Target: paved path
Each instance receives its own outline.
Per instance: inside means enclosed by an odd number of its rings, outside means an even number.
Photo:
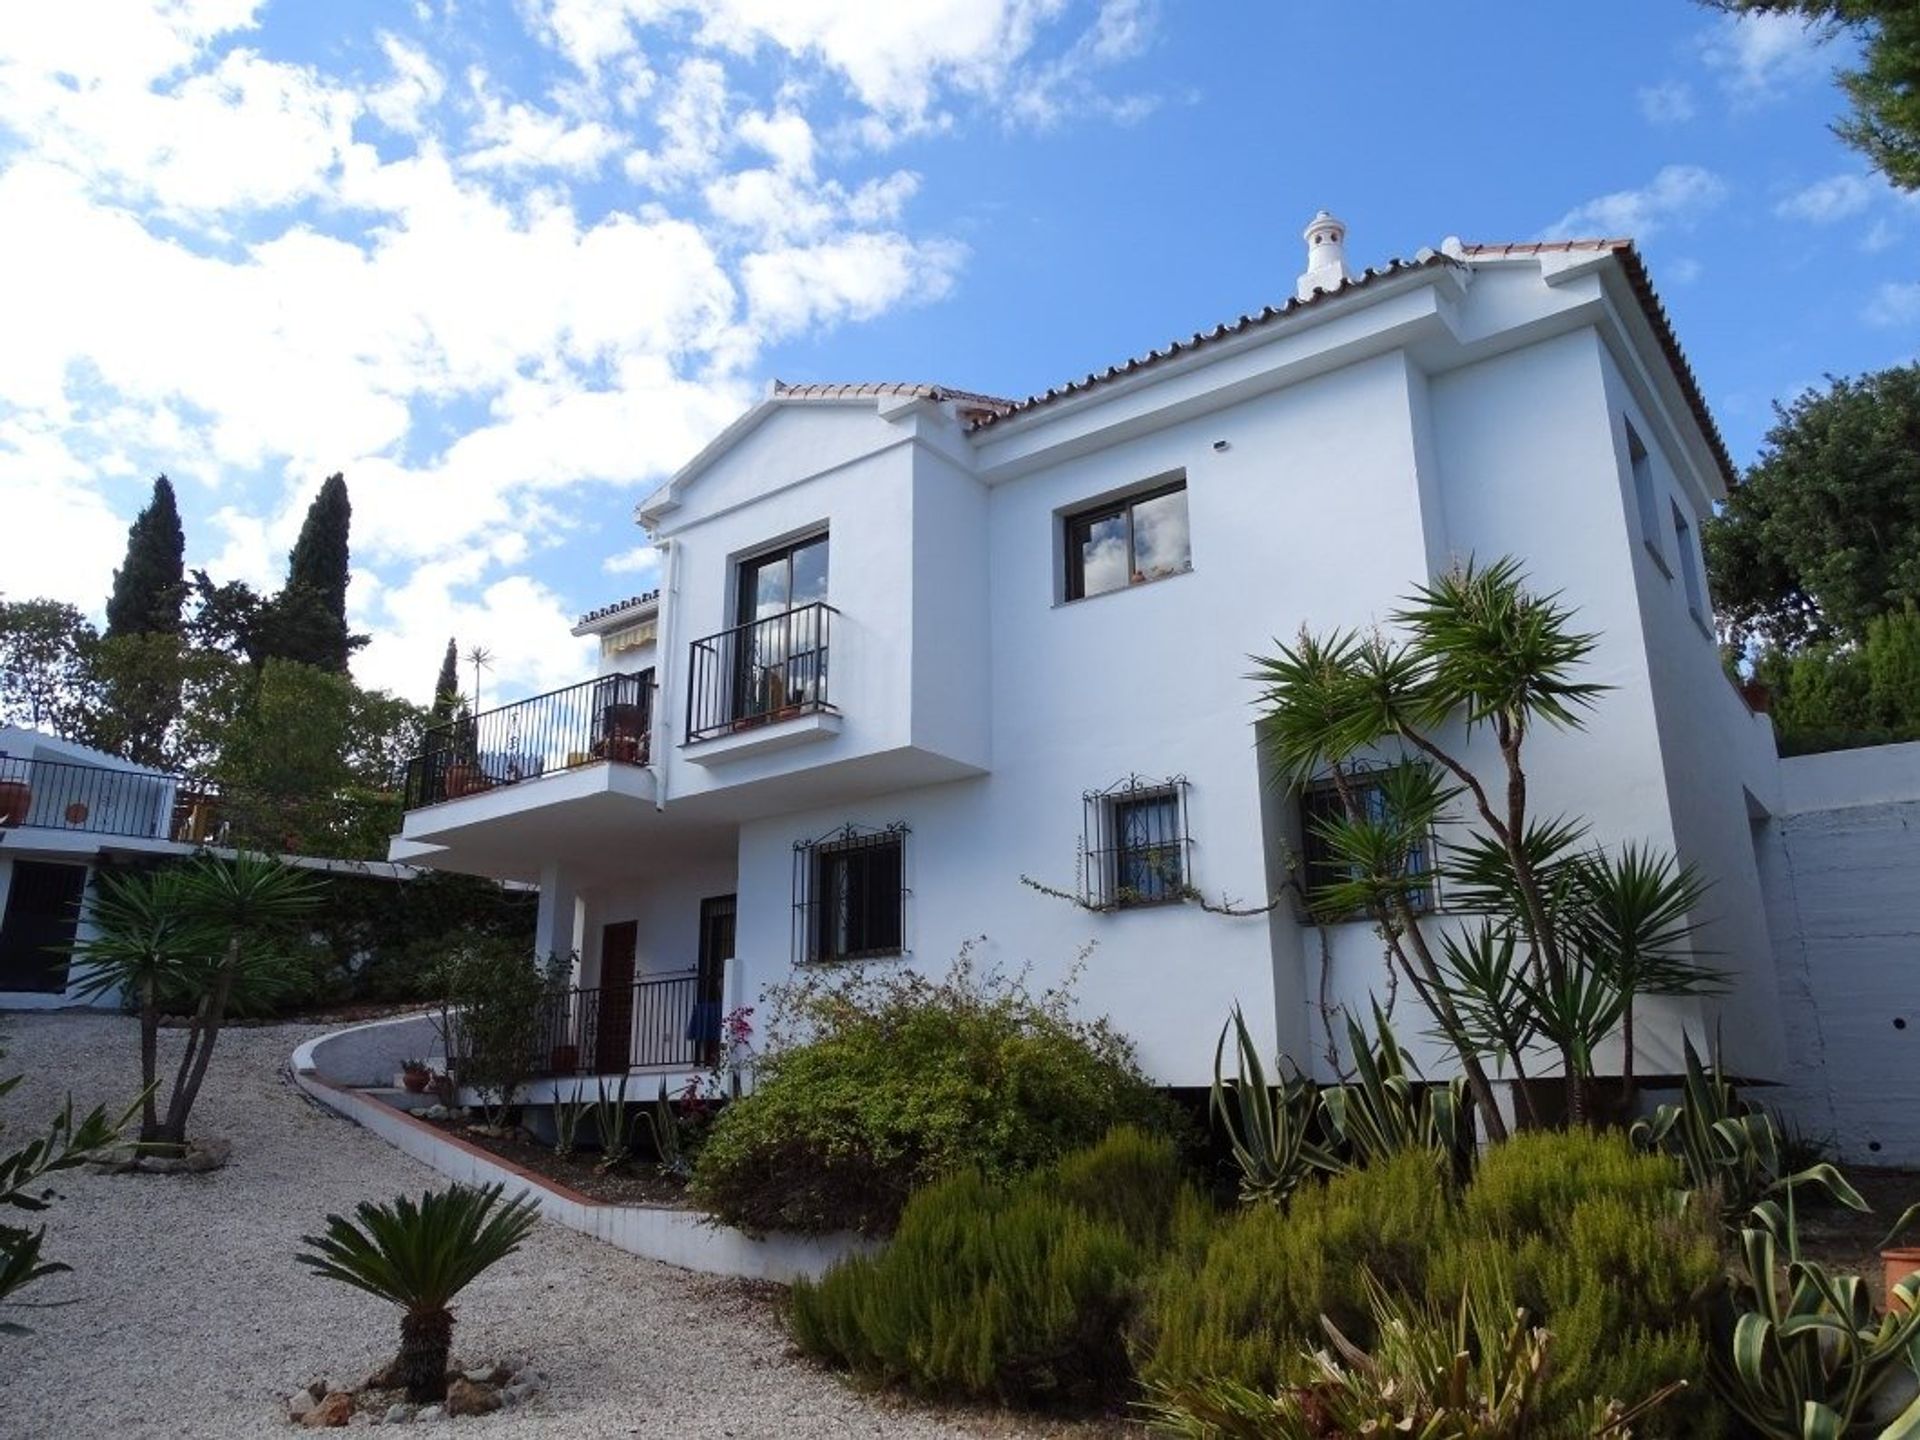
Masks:
[[[0,1437],[107,1436],[290,1436],[282,1397],[313,1374],[359,1379],[393,1352],[398,1310],[307,1272],[293,1261],[300,1235],[320,1229],[328,1212],[445,1183],[439,1176],[306,1098],[282,1073],[292,1048],[321,1029],[287,1026],[231,1030],[222,1036],[192,1127],[234,1142],[230,1167],[211,1176],[105,1176],[82,1172],[57,1177],[64,1198],[47,1213],[47,1256],[75,1267],[26,1292],[56,1308],[7,1312],[36,1331],[26,1339],[0,1337]],[[944,1415],[859,1396],[835,1378],[791,1356],[770,1306],[733,1283],[689,1275],[544,1223],[523,1250],[475,1282],[456,1305],[455,1357],[524,1357],[550,1372],[553,1388],[525,1410],[406,1429],[408,1434],[517,1437],[928,1436],[1035,1433],[990,1417]],[[124,1102],[137,1092],[137,1031],[128,1017],[66,1013],[0,1015],[0,1073],[28,1077],[0,1106],[8,1138],[18,1142],[52,1115],[69,1089],[81,1111],[100,1100]]]

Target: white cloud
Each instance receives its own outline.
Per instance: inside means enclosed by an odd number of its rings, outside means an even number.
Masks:
[[[1640,88],[1637,92],[1637,101],[1643,118],[1653,125],[1681,124],[1694,119],[1696,107],[1691,87],[1682,81],[1666,81],[1657,85]]]
[[[1606,236],[1624,236],[1644,241],[1670,225],[1685,226],[1720,204],[1729,192],[1726,183],[1711,171],[1696,165],[1669,165],[1660,170],[1646,187],[1603,195],[1572,209],[1543,234],[1546,239]]]
[[[620,134],[595,120],[572,122],[565,117],[518,102],[503,102],[488,89],[484,74],[476,74],[471,78],[482,116],[469,132],[469,140],[479,143],[460,158],[462,169],[521,174],[536,170],[549,170],[572,176],[591,176],[623,143]]]
[[[42,593],[97,607],[152,474],[171,472],[188,507],[189,563],[266,588],[277,583],[308,499],[324,474],[346,471],[354,505],[352,616],[375,640],[355,662],[361,678],[418,696],[451,632],[496,652],[490,691],[550,688],[585,674],[592,650],[565,635],[582,603],[528,574],[545,553],[617,517],[751,401],[765,343],[948,296],[965,262],[964,246],[910,225],[919,174],[863,166],[856,144],[949,128],[956,105],[1038,126],[1071,114],[1137,115],[1151,97],[1106,98],[1094,79],[1149,44],[1156,15],[1143,0],[1104,0],[1088,25],[1059,37],[1069,0],[852,0],[834,7],[755,0],[520,0],[519,12],[565,62],[474,69],[475,45],[439,45],[448,23],[440,8],[333,53],[373,54],[367,74],[289,61],[273,47],[272,11],[255,0],[99,0],[98,5],[30,5],[0,28],[0,213],[34,220],[0,227],[0,508],[28,533],[60,535],[62,544],[17,552],[3,579],[10,595]],[[653,551],[619,542],[604,570],[648,585]],[[771,53],[779,79],[743,89]]]
[[[1775,208],[1776,216],[1819,224],[1830,224],[1858,214],[1868,208],[1875,198],[1875,187],[1865,178],[1857,174],[1843,173],[1815,182],[1780,201]]]
[[[954,241],[915,242],[901,235],[859,234],[838,241],[757,253],[746,257],[741,267],[750,320],[762,334],[781,336],[846,319],[865,320],[901,304],[928,303],[945,298],[965,257],[965,248]]]
[[[394,72],[387,83],[369,92],[367,98],[368,109],[387,126],[404,134],[417,135],[422,132],[426,113],[441,102],[446,92],[446,79],[425,52],[390,33],[381,33],[380,44]]]
[[[1900,327],[1920,324],[1920,282],[1885,282],[1878,287],[1862,317],[1870,324],[1880,327]]]
[[[1670,262],[1663,267],[1663,275],[1677,285],[1688,285],[1694,283],[1702,273],[1703,267],[1698,259],[1690,257],[1683,257]]]
[[[1707,67],[1718,75],[1723,90],[1738,104],[1752,104],[1773,100],[1791,87],[1825,73],[1831,66],[1830,57],[1823,51],[1830,34],[1825,26],[1806,22],[1793,13],[1762,13],[1724,16],[1701,40],[1701,55]]]

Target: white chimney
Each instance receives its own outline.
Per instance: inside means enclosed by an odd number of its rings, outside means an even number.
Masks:
[[[1317,291],[1338,289],[1342,284],[1352,278],[1346,264],[1344,249],[1347,226],[1325,209],[1318,212],[1303,232],[1307,245],[1306,269],[1296,281],[1296,295],[1303,301],[1311,298]]]

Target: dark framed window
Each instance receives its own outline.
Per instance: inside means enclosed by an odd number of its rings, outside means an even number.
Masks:
[[[1094,908],[1106,909],[1177,902],[1184,899],[1188,888],[1191,841],[1187,826],[1186,781],[1181,776],[1166,780],[1147,780],[1133,775],[1113,786],[1084,794],[1083,897]]]
[[[908,891],[904,883],[904,851],[908,827],[898,824],[878,829],[849,825],[820,838],[795,844],[794,879],[794,948],[796,960],[827,962],[896,955],[904,951],[904,910]]]
[[[1305,902],[1310,915],[1321,922],[1368,918],[1358,911],[1332,912],[1326,898],[1329,887],[1354,879],[1352,868],[1336,858],[1325,834],[1327,823],[1347,818],[1347,812],[1340,790],[1330,779],[1309,785],[1301,792],[1301,820]],[[1421,877],[1422,884],[1410,895],[1413,910],[1429,912],[1435,904],[1432,837],[1427,836],[1409,850],[1405,860],[1405,874]],[[1345,786],[1361,816],[1376,820],[1385,818],[1387,797],[1380,783],[1360,773],[1348,776]]]
[[[1067,515],[1064,522],[1066,572],[1065,599],[1072,601],[1182,573],[1192,569],[1185,478],[1180,479]]]

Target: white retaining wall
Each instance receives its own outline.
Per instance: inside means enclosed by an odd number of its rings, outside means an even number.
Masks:
[[[294,1082],[310,1096],[453,1180],[473,1185],[504,1184],[508,1195],[531,1194],[545,1218],[640,1256],[689,1270],[783,1283],[820,1275],[837,1260],[870,1244],[853,1235],[816,1237],[780,1234],[757,1237],[711,1222],[696,1212],[666,1208],[602,1204],[570,1192],[484,1151],[458,1141],[429,1124],[345,1087],[336,1077],[342,1072],[369,1072],[386,1077],[359,1083],[388,1084],[396,1055],[427,1053],[427,1047],[402,1048],[414,1039],[408,1027],[430,1022],[427,1017],[408,1017],[361,1026],[310,1041],[297,1048],[290,1063]]]
[[[1757,837],[1767,917],[1779,969],[1790,1062],[1787,1085],[1775,1102],[1816,1136],[1830,1135],[1843,1161],[1869,1165],[1920,1166],[1920,743],[1791,758],[1781,762],[1780,808]]]

